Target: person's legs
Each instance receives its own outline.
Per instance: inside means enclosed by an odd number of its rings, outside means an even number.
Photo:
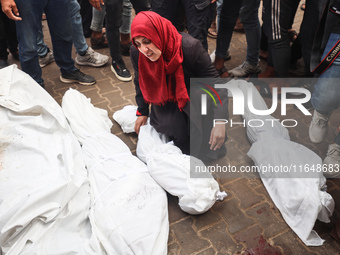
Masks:
[[[122,24],[120,27],[120,32],[121,50],[121,54],[125,56],[130,56],[131,39],[130,36],[131,19],[132,13],[132,5],[130,1],[131,0],[123,0],[123,7],[122,20]]]
[[[2,11],[0,14],[0,62],[0,68],[5,66],[6,65],[7,65],[8,54],[7,49],[7,35],[5,25],[5,20],[7,17]],[[0,7],[1,9],[1,5],[0,3]]]
[[[41,26],[41,21],[42,15],[44,8],[47,3],[47,0],[17,0],[16,2],[22,21],[16,21],[17,34],[19,45],[19,53],[20,57],[21,69],[28,74],[38,83],[43,86],[42,72],[39,65],[39,61],[37,49],[37,41],[38,31]]]
[[[45,57],[48,52],[48,47],[44,42],[44,37],[42,29],[42,25],[40,24],[38,31],[37,42],[38,49],[37,47],[37,49],[39,57]]]
[[[243,1],[238,1],[224,0],[221,8],[219,21],[218,25],[218,31],[216,43],[216,50],[215,54],[216,56],[214,65],[217,70],[223,70],[224,64],[225,59],[227,55],[227,51],[229,48],[235,24],[238,17],[242,2]],[[224,75],[226,76],[229,74],[227,73]]]
[[[101,5],[101,10],[97,10],[96,8],[93,8],[93,12],[92,17],[91,27],[90,27],[92,31],[98,32],[102,33],[102,30],[104,22],[105,17],[106,9],[105,5]]]
[[[110,50],[110,53],[112,60],[111,70],[119,80],[124,81],[131,81],[132,77],[129,71],[126,67],[121,55],[120,48],[120,37],[119,28],[122,22],[122,16],[123,0],[105,0],[106,10],[106,30],[107,38]]]
[[[79,3],[81,7],[80,12],[80,13],[82,20],[82,28],[84,35],[86,38],[90,37],[92,32],[90,28],[91,23],[92,19],[92,6],[88,0],[78,0]]]
[[[93,8],[93,16],[90,29],[91,27],[92,32],[91,37],[91,47],[94,49],[99,49],[103,48],[108,47],[108,43],[106,38],[102,32],[105,17],[106,11],[106,7],[105,5],[101,5],[101,10],[97,10],[96,8]]]
[[[52,41],[55,60],[57,64],[60,68],[61,72],[60,80],[65,83],[72,83],[76,82],[82,85],[92,85],[96,83],[94,77],[87,75],[83,73],[75,67],[74,62],[71,56],[72,48],[72,26],[70,14],[70,0],[60,0],[58,1],[48,1],[44,11],[46,15],[50,31]]]
[[[324,140],[327,134],[328,130],[328,121],[330,116],[332,112],[340,106],[340,86],[338,85],[340,81],[340,57],[337,57],[329,68],[319,77],[318,81],[315,85],[311,100],[313,106],[315,110],[310,127],[309,131],[309,135],[312,142],[319,143]],[[322,57],[322,60],[340,38],[340,34],[331,34]]]
[[[290,65],[290,57],[291,53],[290,46],[290,41],[288,35],[289,24],[292,13],[292,7],[294,0],[263,0],[263,6],[264,4],[263,13],[263,25],[264,31],[269,41],[269,46],[271,49],[273,64],[277,77],[287,77]]]
[[[212,21],[210,17],[211,11],[211,7],[210,1],[203,0],[198,2],[199,3],[188,0],[183,0],[183,3],[187,19],[187,25],[189,34],[195,38],[201,41],[202,44],[205,49],[208,50],[207,37],[208,29],[210,26]]]
[[[177,28],[177,22],[178,12],[179,0],[151,0],[151,6],[152,10],[161,16],[171,21],[173,25]]]
[[[261,28],[258,16],[258,11],[260,3],[260,0],[243,0],[242,6],[240,10],[240,20],[243,25],[245,32],[247,43],[247,55],[246,60],[253,65],[257,65],[259,60],[259,53],[261,37]]]
[[[242,5],[239,12],[239,17],[245,31],[247,43],[247,52],[246,61],[239,66],[229,71],[231,74],[237,77],[243,77],[248,76],[251,74],[256,74],[261,72],[261,69],[259,65],[259,55],[261,36],[261,28],[258,16],[258,12],[260,0],[243,0]]]
[[[80,55],[84,55],[86,52],[88,48],[82,29],[82,19],[80,13],[80,6],[77,0],[70,0],[69,8],[71,20],[72,28],[72,38],[74,46],[76,50]]]
[[[45,67],[46,66],[50,63],[54,61],[54,57],[53,52],[51,52],[47,45],[44,42],[44,38],[41,23],[38,31],[37,44],[37,49],[39,57],[39,64],[41,68]]]
[[[315,36],[316,29],[315,29],[318,25],[319,20],[318,17],[318,9],[315,0],[307,0],[306,3],[306,7],[300,29],[300,33],[299,37],[301,38],[302,52],[302,54],[304,62],[304,72],[305,76],[309,77],[313,76],[313,73],[311,73],[310,68],[310,64],[311,54],[314,36]]]
[[[151,10],[151,7],[150,0],[130,0],[132,4],[136,14],[137,14],[142,11],[147,11]],[[171,1],[174,2],[173,0]]]

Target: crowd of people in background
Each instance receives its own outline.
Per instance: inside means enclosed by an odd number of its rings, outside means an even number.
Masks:
[[[60,69],[60,80],[64,83],[77,83],[83,85],[92,85],[96,83],[95,78],[80,71],[74,64],[102,67],[109,61],[109,57],[94,51],[108,46],[110,53],[110,63],[112,72],[118,80],[128,82],[132,80],[132,76],[125,64],[122,56],[129,56],[142,41],[131,41],[132,8],[136,14],[145,11],[153,11],[171,22],[176,31],[189,33],[190,39],[183,37],[183,43],[193,46],[196,44],[190,38],[194,38],[200,42],[203,50],[208,54],[208,35],[216,40],[213,62],[203,64],[209,68],[215,68],[209,74],[223,78],[234,77],[251,77],[263,82],[259,83],[261,94],[268,97],[272,88],[291,86],[282,79],[266,84],[265,78],[285,78],[289,77],[289,71],[299,58],[303,58],[304,68],[304,77],[315,77],[315,84],[303,84],[312,92],[311,107],[315,108],[309,131],[311,141],[318,144],[325,139],[328,129],[328,122],[332,112],[340,106],[340,87],[336,79],[340,77],[339,43],[340,39],[340,0],[307,0],[301,5],[299,0],[261,0],[247,0],[238,1],[230,0],[74,0],[1,0],[0,27],[0,68],[6,67],[9,53],[20,62],[22,70],[28,74],[44,88],[44,82],[41,69],[55,60]],[[229,47],[234,30],[245,32],[247,45],[246,58],[240,66],[227,70],[224,62],[230,58]],[[340,163],[340,129],[338,126],[334,143],[330,144],[324,163],[330,166]],[[189,73],[198,78],[208,72],[197,72],[185,65],[180,55],[165,60],[163,67],[167,76],[167,61],[175,60],[183,62],[184,76],[182,69],[181,74],[184,80]],[[46,17],[52,41],[53,51],[44,42],[42,27],[42,17]],[[303,20],[298,34],[292,27],[298,7],[304,10]],[[156,16],[148,15],[158,29],[163,29]],[[267,67],[261,72],[259,59],[267,60]],[[132,59],[136,73],[138,57],[134,55]],[[75,61],[71,56],[73,44],[76,50]],[[142,33],[153,44],[153,36]],[[325,175],[331,177],[339,177],[330,172]],[[86,42],[86,37],[90,37],[91,47]],[[184,53],[193,58],[192,54],[183,49]],[[167,28],[172,34],[178,36],[172,29]],[[167,47],[166,42],[162,40],[162,47]],[[135,84],[141,84],[137,77]],[[200,47],[198,54],[203,54]],[[150,73],[144,77],[151,77]]]

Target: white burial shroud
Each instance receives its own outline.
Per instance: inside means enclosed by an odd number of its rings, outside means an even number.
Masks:
[[[166,193],[154,180],[148,172],[145,164],[132,154],[124,142],[116,136],[111,133],[112,124],[105,110],[94,107],[86,97],[77,91],[70,89],[65,93],[62,103],[62,108],[74,133],[82,145],[83,156],[88,170],[91,187],[91,199],[90,218],[93,234],[91,245],[97,244],[102,246],[107,254],[138,254],[142,255],[147,254],[156,255],[167,254],[167,243],[169,231],[168,210]]]
[[[137,145],[137,156],[143,161],[147,163],[150,174],[157,182],[161,186],[172,195],[179,197],[179,205],[182,210],[190,214],[201,214],[207,211],[214,205],[216,201],[221,201],[228,195],[224,192],[220,192],[218,183],[209,172],[191,173],[197,165],[199,169],[205,169],[204,163],[200,160],[194,157],[182,153],[180,149],[171,142],[166,144],[167,139],[164,134],[159,134],[151,125],[147,124],[140,128],[139,139]]]
[[[281,213],[286,222],[305,244],[309,246],[318,246],[322,245],[324,241],[313,229],[315,223],[317,219],[324,222],[330,222],[330,217],[334,209],[334,201],[330,195],[326,192],[326,179],[321,172],[307,172],[301,173],[298,168],[296,172],[292,170],[295,167],[308,165],[311,170],[313,165],[315,169],[322,164],[321,158],[311,150],[300,144],[290,141],[288,130],[277,121],[266,121],[266,119],[274,119],[271,115],[261,116],[251,113],[247,104],[245,104],[245,111],[243,117],[248,124],[249,120],[259,119],[263,120],[264,125],[260,127],[252,127],[247,125],[247,135],[252,144],[250,149],[248,155],[254,162],[256,166],[285,166],[292,171],[286,172],[282,171],[274,172],[260,172],[260,176],[264,185],[273,201]],[[252,83],[240,80],[235,80],[230,82],[241,89],[245,97],[245,103],[251,98],[255,109],[260,110],[268,110],[267,106],[262,97]]]
[[[182,210],[190,214],[201,214],[207,211],[214,205],[216,201],[221,201],[228,195],[224,192],[220,192],[218,183],[209,172],[191,173],[190,170],[195,171],[195,165],[200,169],[206,169],[204,163],[200,160],[194,157],[182,153],[180,149],[171,142],[169,144],[166,135],[158,133],[150,124],[140,127],[139,139],[137,145],[137,155],[141,160],[147,164],[150,175],[154,178],[159,185],[172,195],[179,197],[179,205]],[[113,114],[113,118],[120,124],[123,132],[134,132],[133,128],[136,120],[136,114],[137,106],[129,105]]]
[[[91,234],[90,223],[88,219],[90,200],[88,193],[90,191],[86,168],[83,161],[81,149],[66,120],[60,107],[54,99],[28,75],[18,69],[16,65],[12,65],[0,70],[0,213],[0,249],[5,255],[60,254],[64,255],[79,254],[95,254],[89,246],[89,241]]]

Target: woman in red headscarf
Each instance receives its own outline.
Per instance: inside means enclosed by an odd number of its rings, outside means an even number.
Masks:
[[[196,135],[195,139],[202,146],[195,146],[195,151],[191,150],[191,155],[198,156],[202,154],[210,158],[216,158],[225,154],[226,150],[224,145],[226,138],[225,125],[217,125],[209,130],[207,138],[204,139],[204,128],[196,120],[194,125],[190,127],[189,122],[189,107],[193,108],[189,101],[190,78],[219,78],[218,74],[211,62],[207,52],[198,40],[185,33],[179,33],[170,21],[151,11],[139,13],[134,19],[131,26],[131,33],[132,41],[135,47],[131,47],[131,59],[134,67],[135,75],[134,81],[136,89],[136,101],[138,106],[135,130],[138,135],[140,127],[146,123],[149,112],[149,104],[151,104],[150,123],[158,132],[168,135],[181,150],[186,154],[190,154],[190,139],[189,130]],[[228,97],[224,96],[220,107],[215,109],[213,114],[213,118],[228,119]],[[196,147],[205,147],[208,149],[204,150]]]

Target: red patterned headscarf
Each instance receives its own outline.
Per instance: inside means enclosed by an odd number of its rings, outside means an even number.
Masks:
[[[162,105],[169,101],[176,102],[181,111],[189,99],[184,79],[184,74],[182,66],[183,59],[182,42],[182,37],[170,21],[151,11],[146,11],[144,12],[140,12],[133,20],[131,27],[131,34],[133,44],[134,42],[134,38],[138,36],[144,37],[150,40],[162,53],[161,57],[156,61],[154,63],[141,53],[139,53],[139,60],[138,64],[139,72],[139,85],[145,101],[153,104]]]

